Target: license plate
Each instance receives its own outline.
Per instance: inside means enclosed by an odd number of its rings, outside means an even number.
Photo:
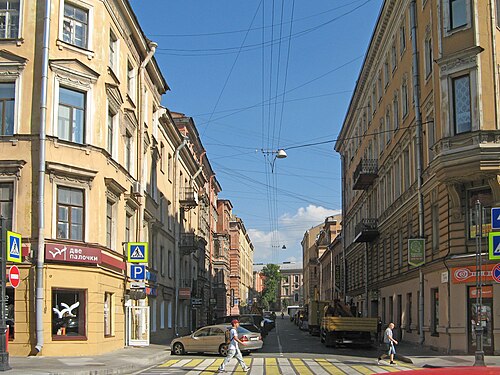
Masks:
[[[257,337],[253,337],[249,339],[252,341],[256,341],[259,339]]]

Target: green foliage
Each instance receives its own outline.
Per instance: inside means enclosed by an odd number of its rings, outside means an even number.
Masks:
[[[276,302],[282,276],[281,275],[279,266],[275,264],[268,264],[263,268],[262,272],[265,277],[264,280],[264,286],[262,294],[262,300],[264,308],[272,303]]]

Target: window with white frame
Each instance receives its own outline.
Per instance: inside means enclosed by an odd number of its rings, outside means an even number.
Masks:
[[[104,318],[104,336],[107,337],[114,335],[114,294],[110,292],[105,292],[104,297],[104,306],[103,310]]]
[[[399,98],[398,93],[395,93],[393,101],[393,118],[394,128],[396,131],[399,127],[399,123],[400,119],[399,118]]]
[[[453,111],[454,130],[455,134],[459,134],[472,131],[471,108],[470,76],[467,74],[462,76],[452,78]]]
[[[128,61],[127,66],[127,93],[130,99],[135,100],[136,94],[136,76],[134,67],[130,61]]]
[[[19,37],[20,10],[20,4],[21,0],[2,0],[0,3],[0,39],[14,39]]]
[[[107,149],[108,153],[112,156],[113,154],[114,146],[115,122],[116,114],[111,111],[111,109],[108,109],[107,126]]]
[[[171,278],[173,277],[173,261],[172,252],[170,249],[168,252],[167,262],[168,262],[167,268],[168,266],[168,277]]]
[[[15,82],[1,82],[0,87],[0,136],[5,135],[14,135],[15,110]]]
[[[400,27],[400,31],[399,34],[400,54],[402,55],[406,49],[406,32],[405,19]]]
[[[3,217],[5,221],[5,225],[8,230],[12,230],[13,211],[14,199],[14,184],[11,182],[0,182],[0,217]]]
[[[432,39],[428,38],[425,41],[424,55],[425,61],[425,74],[426,78],[429,77],[432,72],[433,66],[433,56],[432,43]]]
[[[88,47],[89,19],[89,11],[72,3],[66,2],[64,4],[63,33],[63,41],[76,46],[87,49]]]
[[[409,150],[407,147],[403,152],[403,164],[404,188],[403,186],[404,191],[408,190],[410,186],[410,161]]]
[[[132,225],[133,215],[127,212],[126,214],[125,223],[125,241],[127,242],[131,242],[131,238]]]
[[[59,94],[58,119],[58,135],[60,139],[82,144],[85,142],[85,123],[86,101],[86,93],[64,87],[59,87]]]
[[[130,173],[132,173],[133,147],[133,138],[131,133],[127,130],[125,134],[125,156],[124,154],[125,162],[125,169]]]
[[[453,30],[461,27],[467,25],[467,0],[449,0],[449,25],[451,30]]]
[[[116,73],[118,73],[118,65],[119,67],[118,60],[118,39],[115,35],[112,30],[110,30],[109,41],[109,67]]]
[[[115,207],[115,202],[112,201],[108,199],[107,201],[106,208],[106,246],[110,249],[112,249],[114,244],[114,229],[115,231],[114,224],[115,220],[114,215]]]
[[[396,69],[397,65],[397,49],[396,44],[394,41],[391,48],[391,57],[392,71],[394,71]]]
[[[56,213],[57,217],[57,233],[56,237],[59,239],[64,239],[80,241],[84,241],[84,234],[85,212],[84,191],[80,189],[61,186],[57,186],[57,209]]]
[[[408,86],[406,80],[403,83],[401,90],[402,110],[402,115],[404,119],[408,114]]]
[[[160,272],[163,277],[165,275],[166,265],[165,252],[165,248],[164,246],[160,246]]]

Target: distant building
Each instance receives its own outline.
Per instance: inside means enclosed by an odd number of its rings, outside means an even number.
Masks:
[[[303,269],[301,263],[283,262],[280,266],[280,271],[282,277],[280,287],[280,305],[282,310],[286,309],[287,306],[296,305],[303,305],[304,302],[303,297]]]

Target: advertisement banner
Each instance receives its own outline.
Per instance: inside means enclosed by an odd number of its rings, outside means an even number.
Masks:
[[[465,283],[475,283],[477,274],[475,266],[464,266],[462,267],[456,267],[452,268],[451,277],[452,275],[452,283],[456,284]],[[482,266],[482,278],[483,282],[489,282],[493,281],[492,271],[496,264],[486,264]]]
[[[425,239],[408,239],[408,262],[411,266],[418,267],[425,263]]]

